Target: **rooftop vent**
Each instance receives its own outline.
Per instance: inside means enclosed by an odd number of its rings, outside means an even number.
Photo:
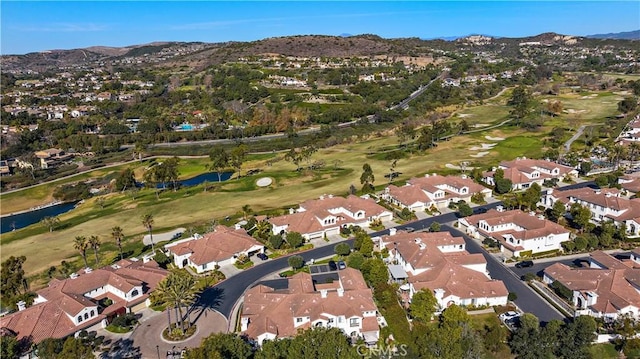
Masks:
[[[70,279],[74,279],[78,278],[79,275],[78,274],[74,272],[75,273],[71,273],[70,275]]]

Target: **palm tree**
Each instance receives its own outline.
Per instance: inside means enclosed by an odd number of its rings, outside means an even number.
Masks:
[[[244,219],[246,220],[248,215],[252,213],[252,209],[251,209],[250,205],[246,204],[247,205],[242,206],[243,218]]]
[[[198,291],[195,287],[196,283],[195,278],[185,271],[180,270],[178,271],[173,271],[163,280],[159,283],[154,292],[154,295],[159,304],[165,304],[168,308],[173,306],[176,311],[177,322],[184,332],[184,321],[182,308],[192,305],[196,299]],[[190,326],[190,320],[186,322]],[[171,327],[170,321],[168,326]]]
[[[88,265],[86,257],[86,251],[88,248],[88,244],[85,236],[76,236],[74,240],[74,249],[75,249],[82,255],[85,265],[85,267],[88,267]]]
[[[121,261],[123,259],[122,246],[122,241],[124,238],[124,236],[122,228],[118,226],[112,228],[112,232],[111,234],[117,245],[119,249],[120,257]]]
[[[101,244],[101,242],[98,236],[93,235],[88,239],[88,244],[94,251],[96,262],[96,268],[99,267],[99,263],[98,250]]]
[[[153,238],[152,234],[152,230],[154,222],[154,219],[152,214],[145,214],[142,218],[142,224],[149,232],[151,242],[152,250],[155,256],[155,250]]]
[[[637,158],[640,153],[640,144],[637,142],[631,142],[629,146],[629,151],[628,155],[631,162],[631,166],[635,168],[635,162]]]

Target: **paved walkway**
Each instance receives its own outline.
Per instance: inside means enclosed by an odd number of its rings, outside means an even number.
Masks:
[[[162,242],[169,241],[172,239],[178,234],[184,233],[187,230],[184,228],[179,228],[163,233],[153,234],[153,238],[154,244],[156,244]],[[146,245],[151,245],[151,238],[148,234],[143,237],[143,244]]]
[[[182,342],[175,343],[165,341],[161,336],[162,330],[167,327],[168,321],[167,312],[156,312],[150,309],[145,309],[143,317],[139,325],[130,336],[130,338],[138,348],[142,358],[148,359],[157,358],[165,358],[168,351],[172,350],[179,351],[184,348],[192,348],[200,346],[202,339],[213,333],[223,332],[227,332],[228,324],[226,318],[216,311],[208,308],[197,308],[190,315],[191,321],[198,326],[196,334],[187,340]],[[171,318],[175,322],[175,313],[172,309]]]

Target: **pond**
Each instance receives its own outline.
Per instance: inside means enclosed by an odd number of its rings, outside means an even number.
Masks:
[[[217,182],[226,181],[230,179],[234,172],[224,172],[219,175],[215,172],[209,172],[191,178],[180,181],[177,183],[179,187],[187,187],[199,185],[205,182],[205,181],[211,183]],[[163,184],[158,184],[156,188],[163,188]],[[168,188],[172,185],[169,183],[165,183],[166,187]]]
[[[0,218],[0,233],[4,233],[23,228],[30,225],[40,222],[44,218],[50,216],[57,216],[73,209],[78,202],[70,202],[57,204],[18,214],[6,216]]]

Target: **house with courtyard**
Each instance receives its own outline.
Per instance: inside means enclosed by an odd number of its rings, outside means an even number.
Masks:
[[[362,339],[369,344],[376,344],[379,339],[378,309],[373,299],[372,289],[368,288],[360,271],[352,268],[347,268],[332,272],[337,277],[332,281],[315,281],[311,274],[300,272],[285,280],[284,285],[276,285],[270,280],[269,284],[261,283],[249,289],[245,295],[240,320],[242,333],[262,344],[264,340],[271,340],[295,336],[301,330],[312,328],[338,328],[353,340]]]
[[[459,219],[460,228],[472,237],[477,239],[488,238],[499,242],[502,253],[509,257],[514,256],[518,257],[552,251],[561,250],[561,243],[570,240],[570,232],[562,226],[546,219],[541,215],[536,216],[533,212],[524,212],[520,210],[503,211],[491,210],[487,212]]]
[[[589,209],[591,213],[591,221],[596,224],[606,221],[612,221],[617,227],[625,225],[628,237],[636,237],[640,236],[640,198],[636,198],[630,199],[622,195],[621,191],[615,188],[600,189],[586,188],[580,188],[569,190],[561,191],[550,189],[543,196],[541,202],[544,207],[551,208],[558,201],[562,202],[566,207],[568,211],[573,203],[577,203]]]
[[[550,285],[556,281],[571,292],[570,302],[576,309],[576,315],[588,315],[607,320],[614,320],[621,315],[630,315],[640,320],[640,248],[636,248],[629,259],[620,259],[601,251],[590,253],[589,268],[574,268],[561,263],[555,263],[543,270],[543,281]]]
[[[200,235],[196,234],[192,237],[171,243],[165,245],[165,249],[173,259],[174,264],[179,268],[190,267],[194,269],[197,273],[202,273],[213,270],[221,266],[233,264],[241,254],[249,256],[259,253],[264,253],[264,245],[259,242],[248,234],[243,228],[231,228],[221,225],[217,225],[213,231],[204,235]]]
[[[492,194],[492,190],[474,182],[474,181],[466,176],[443,176],[435,174],[431,175],[427,174],[423,177],[409,179],[405,185],[400,187],[393,185],[388,186],[383,193],[382,197],[389,202],[402,208],[407,208],[412,211],[419,212],[432,208],[436,208],[440,209],[445,208],[451,203],[456,203],[462,200],[470,202],[473,195],[479,194],[484,198],[489,198]]]
[[[392,227],[388,236],[374,238],[379,248],[387,248],[390,256],[386,259],[391,280],[399,284],[405,302],[409,302],[415,293],[423,289],[432,291],[438,303],[439,308],[443,309],[453,304],[464,306],[505,305],[508,299],[508,291],[502,281],[491,279],[486,268],[486,260],[481,253],[471,254],[465,250],[465,240],[461,237],[454,237],[448,232],[413,232],[397,231]]]
[[[367,228],[375,221],[390,221],[394,218],[392,212],[376,203],[373,199],[349,195],[347,198],[329,195],[315,200],[304,201],[297,209],[290,209],[290,214],[267,219],[272,225],[272,234],[280,234],[288,232],[298,232],[307,240],[339,234],[342,227],[357,226]]]
[[[30,338],[33,343],[38,343],[47,338],[63,338],[100,323],[104,325],[109,319],[126,312],[136,313],[149,305],[149,295],[168,274],[167,270],[161,269],[155,261],[142,262],[132,258],[119,261],[113,265],[94,270],[89,268],[77,273],[72,273],[68,279],[53,279],[46,288],[39,290],[32,306],[26,308],[24,302],[18,303],[18,311],[0,318],[0,327],[8,329],[17,334],[16,339]]]
[[[554,179],[561,180],[566,177],[578,177],[578,171],[574,168],[562,165],[551,161],[530,159],[522,157],[511,161],[504,161],[500,163],[498,167],[494,167],[491,171],[483,172],[483,181],[491,186],[495,185],[494,176],[497,169],[502,169],[504,172],[504,178],[509,179],[512,183],[512,190],[516,191],[528,188],[534,183],[542,186],[545,180],[552,180]]]

